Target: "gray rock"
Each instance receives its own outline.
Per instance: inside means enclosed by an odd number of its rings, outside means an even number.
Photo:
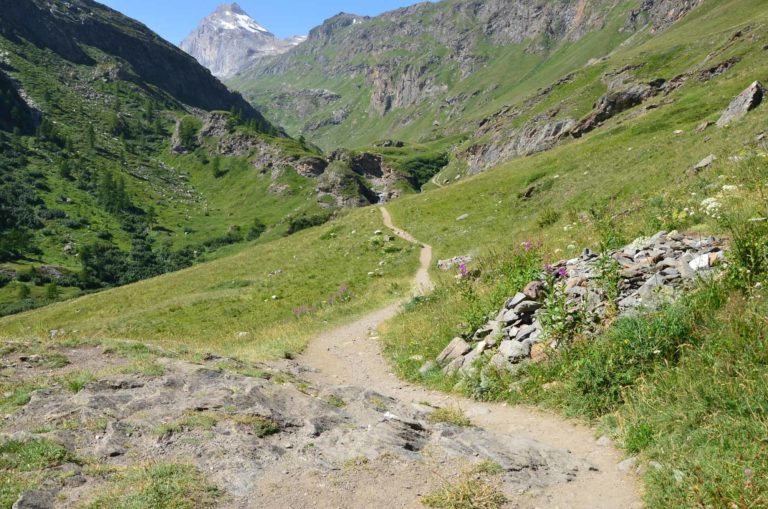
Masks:
[[[635,456],[628,458],[618,464],[617,467],[618,470],[624,472],[629,472],[634,470],[637,464],[638,460],[639,459]]]
[[[514,311],[519,315],[523,316],[527,315],[531,315],[541,308],[542,304],[538,302],[534,301],[523,301],[514,307]]]
[[[693,260],[693,256],[690,254],[685,254],[678,260],[676,268],[677,268],[683,278],[690,278],[695,275],[695,271],[691,268],[690,264]]]
[[[694,171],[698,172],[711,166],[717,159],[716,155],[711,154],[706,157],[697,163],[694,167]]]
[[[501,343],[497,352],[511,362],[515,363],[530,357],[532,347],[530,342],[525,341],[521,342],[513,340],[506,340]]]
[[[440,354],[435,361],[441,365],[449,364],[456,359],[464,355],[470,351],[472,347],[461,337],[455,337],[449,344]]]
[[[459,370],[464,366],[465,361],[465,357],[461,356],[456,358],[446,365],[441,371],[445,374],[450,374],[454,373]]]
[[[519,330],[518,334],[515,336],[515,340],[518,342],[526,341],[525,340],[530,338],[533,334],[537,332],[537,326],[530,324],[532,325],[525,326]]]
[[[523,302],[527,300],[528,298],[524,293],[520,292],[513,297],[508,300],[505,304],[505,309],[513,309]]]
[[[759,81],[755,81],[733,100],[729,106],[717,122],[717,126],[722,128],[729,125],[733,122],[742,118],[750,111],[760,105],[765,94],[765,89]]]
[[[710,259],[709,254],[703,254],[694,258],[688,264],[691,270],[696,271],[709,268],[710,266]]]
[[[500,371],[514,372],[514,365],[510,362],[506,356],[500,353],[495,353],[489,362],[489,365]]]
[[[666,283],[663,277],[657,274],[646,281],[637,293],[642,301],[651,301],[654,297],[654,292],[655,292]]]
[[[473,340],[481,340],[488,337],[495,336],[501,334],[502,328],[502,323],[495,321],[489,321],[485,326],[477,331],[473,336]]]
[[[53,495],[47,492],[36,490],[24,491],[12,506],[12,509],[52,509],[54,506],[54,499]]]
[[[501,311],[500,316],[497,320],[503,324],[506,325],[513,323],[520,319],[520,316],[512,309],[505,309]]]
[[[463,256],[459,256],[452,258],[438,261],[437,265],[440,270],[447,271],[452,269],[462,264],[466,264],[472,261],[472,255],[465,255]]]
[[[476,360],[482,356],[483,350],[479,348],[476,348],[464,356],[464,362],[459,370],[463,376],[473,376],[477,371],[477,367],[475,364]]]
[[[430,360],[423,364],[419,370],[419,374],[423,376],[425,375],[432,370],[437,366],[436,362]]]

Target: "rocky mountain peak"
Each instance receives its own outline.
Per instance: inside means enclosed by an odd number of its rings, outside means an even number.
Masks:
[[[238,30],[253,33],[260,33],[274,37],[268,30],[259,24],[252,18],[236,3],[219,5],[214,12],[202,22],[207,23],[220,30]]]
[[[215,75],[223,78],[232,76],[245,66],[264,57],[281,54],[304,41],[305,37],[296,36],[281,40],[255,20],[236,3],[218,5],[212,14],[203,19],[195,30],[182,42],[180,47],[195,58]]]

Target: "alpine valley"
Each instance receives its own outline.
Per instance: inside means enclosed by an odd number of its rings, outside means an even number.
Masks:
[[[768,508],[768,344],[768,203],[765,192],[768,175],[768,4],[763,0],[439,0],[368,16],[343,12],[282,39],[255,19],[302,8],[298,0],[266,6],[210,3],[208,14],[177,48],[142,23],[93,0],[0,0],[0,508],[413,507],[464,509],[559,507],[588,508]]]

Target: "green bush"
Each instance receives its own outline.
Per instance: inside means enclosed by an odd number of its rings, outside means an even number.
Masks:
[[[302,216],[290,219],[287,232],[289,235],[305,229],[324,224],[331,220],[333,216],[333,212],[331,211],[310,215],[302,215]]]

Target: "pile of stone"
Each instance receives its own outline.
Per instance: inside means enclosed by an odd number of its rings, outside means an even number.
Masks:
[[[682,290],[698,279],[712,276],[717,265],[724,261],[724,240],[713,237],[703,238],[683,235],[676,232],[660,232],[649,238],[640,238],[628,245],[608,254],[616,263],[618,286],[618,297],[614,303],[619,316],[645,308],[654,308],[677,297]],[[537,346],[550,340],[544,330],[539,319],[547,287],[542,273],[542,279],[530,282],[523,291],[507,300],[496,316],[471,335],[454,338],[437,358],[436,363],[446,373],[460,371],[464,376],[473,373],[476,368],[475,360],[486,354],[490,354],[490,364],[501,369],[513,369],[514,365],[530,357]],[[598,281],[601,275],[600,256],[586,248],[580,257],[562,261],[547,269],[552,273],[558,273],[567,296],[567,308],[582,310],[595,324],[605,317],[609,302],[602,285]],[[434,364],[424,367],[429,370]]]

